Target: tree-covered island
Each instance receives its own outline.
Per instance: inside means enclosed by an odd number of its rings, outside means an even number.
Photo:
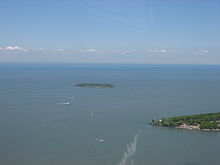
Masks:
[[[200,130],[211,130],[220,131],[220,112],[215,113],[201,114],[193,115],[181,116],[177,117],[163,118],[159,120],[152,120],[151,125],[156,126],[172,127],[186,129],[195,130],[193,129]]]
[[[74,85],[78,87],[82,87],[97,88],[113,88],[114,86],[115,85],[104,83],[81,83]]]

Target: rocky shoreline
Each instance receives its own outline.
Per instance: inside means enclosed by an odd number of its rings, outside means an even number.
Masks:
[[[191,125],[183,124],[175,128],[185,129],[190,130],[198,130],[211,131],[220,131],[220,129],[200,129],[200,125],[199,124],[197,125]]]

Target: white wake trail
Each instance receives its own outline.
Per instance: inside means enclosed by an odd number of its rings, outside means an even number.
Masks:
[[[62,102],[60,103],[55,103],[41,104],[31,104],[27,105],[29,104],[23,105],[12,105],[4,106],[0,106],[0,109],[9,109],[18,108],[33,107],[38,107],[50,105],[57,105],[55,104],[64,105],[70,105],[70,102]]]
[[[104,142],[104,139],[98,138],[84,133],[78,132],[73,132],[73,134],[87,138],[93,139],[94,140],[98,142]]]
[[[132,165],[134,164],[133,157],[136,153],[136,148],[138,140],[138,139],[140,132],[139,130],[138,132],[135,136],[133,141],[129,144],[128,143],[127,147],[126,151],[125,151],[121,161],[119,161],[121,162],[117,164],[120,165]]]

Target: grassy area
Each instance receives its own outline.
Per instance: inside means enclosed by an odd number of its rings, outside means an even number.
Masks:
[[[191,115],[175,117],[165,118],[158,120],[152,120],[151,124],[155,126],[176,127],[180,127],[181,125],[194,126],[198,126],[199,129],[207,129],[211,130],[216,129],[220,129],[220,112],[216,112],[218,113],[199,114],[195,115]]]

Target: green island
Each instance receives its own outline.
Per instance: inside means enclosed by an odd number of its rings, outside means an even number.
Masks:
[[[193,115],[181,116],[177,117],[163,118],[158,120],[154,120],[154,118],[150,124],[154,126],[159,126],[170,127],[186,129],[193,130],[207,130],[220,131],[220,112],[216,112],[218,113],[213,113],[201,114]]]
[[[81,83],[74,85],[78,87],[82,87],[97,88],[113,88],[114,86],[115,85],[104,83]]]

